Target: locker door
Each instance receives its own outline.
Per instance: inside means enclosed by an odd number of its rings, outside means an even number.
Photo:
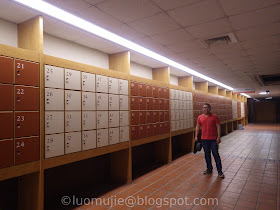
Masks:
[[[15,84],[22,85],[39,86],[39,64],[34,62],[19,60],[20,59],[15,59]]]
[[[38,136],[40,132],[39,131],[39,127],[40,123],[39,118],[39,112],[15,112],[14,126],[15,130],[15,137],[21,137],[34,136]]]
[[[165,121],[169,121],[170,116],[169,115],[169,111],[165,111],[164,114],[165,115],[164,118]]]
[[[146,119],[147,123],[153,123],[153,111],[148,111],[146,112],[147,116]]]
[[[139,128],[139,138],[141,139],[142,138],[146,138],[147,136],[147,125],[140,125]]]
[[[132,111],[131,114],[131,125],[138,125],[140,121],[139,118],[139,111]]]
[[[153,90],[152,85],[150,85],[146,84],[146,96],[149,97],[153,97]]]
[[[65,114],[65,132],[81,131],[81,111],[66,111]]]
[[[155,123],[159,122],[159,111],[154,111],[153,114],[153,122]]]
[[[139,139],[139,125],[135,125],[137,126],[131,126],[131,140],[135,140]]]
[[[159,99],[153,99],[153,110],[159,110]]]
[[[100,75],[96,75],[96,92],[99,92],[108,93],[108,77],[106,76]]]
[[[131,110],[139,110],[140,106],[139,105],[139,99],[141,98],[137,97],[131,97]]]
[[[109,143],[109,136],[107,135],[109,135],[108,131],[109,133],[108,129],[100,129],[98,130],[97,131],[97,145],[98,149],[100,147],[107,146]]]
[[[164,92],[165,99],[169,99],[170,97],[169,89],[167,87],[166,89],[165,87]]]
[[[109,145],[111,145],[116,144],[120,142],[120,129],[118,128],[109,128]]]
[[[89,92],[82,92],[82,110],[84,110],[91,111],[96,110],[96,100],[95,96],[96,97],[95,93]]]
[[[109,99],[109,95],[104,93],[98,93],[96,94],[97,100],[97,110],[107,110],[109,109],[109,105],[108,101]]]
[[[17,86],[15,86],[15,90],[14,92],[15,100],[14,98],[15,104],[15,110],[18,111],[39,111],[39,88],[35,87]]]
[[[154,135],[159,135],[160,133],[159,127],[159,123],[155,123],[157,124],[153,124],[153,131]]]
[[[176,115],[175,110],[171,110],[171,121],[175,121],[176,119]]]
[[[65,110],[81,110],[81,91],[77,91],[65,90]]]
[[[174,131],[176,131],[176,121],[171,121],[171,129],[172,133]]]
[[[146,98],[146,106],[147,110],[153,110],[153,99],[151,98]]]
[[[119,94],[119,80],[117,78],[113,78],[109,77],[109,93],[115,94]]]
[[[54,111],[56,112],[50,111],[46,111],[45,114],[45,134],[63,133],[64,131],[64,112],[62,111]]]
[[[6,83],[11,84],[15,83],[12,81],[14,80],[13,77],[13,58],[6,57],[2,56],[0,56],[0,83]]]
[[[170,99],[173,100],[175,99],[175,95],[173,94],[175,94],[175,90],[174,89],[170,89]]]
[[[83,111],[82,114],[82,130],[91,130],[96,129],[96,111]]]
[[[0,107],[0,111],[13,111],[13,85],[10,85],[0,84],[0,101],[1,99]]]
[[[12,166],[14,162],[14,148],[13,150],[14,145],[14,141],[11,139],[9,140],[0,140],[0,169],[6,167]]]
[[[0,139],[8,139],[13,138],[13,112],[5,112],[1,113],[0,111]]]
[[[64,155],[64,133],[59,134],[47,135],[45,137],[45,158],[49,158],[59,156]]]
[[[53,88],[57,88],[64,89],[64,70],[63,68],[47,65],[45,65],[45,87]]]
[[[82,146],[81,137],[81,132],[72,132],[70,133],[66,133],[65,136],[65,154],[68,154],[81,151],[81,144]]]
[[[165,110],[165,100],[163,99],[159,99],[159,110]]]
[[[153,86],[152,88],[153,92],[153,96],[154,98],[158,98],[159,96],[159,87]]]
[[[117,95],[109,94],[109,110],[118,110],[120,109],[119,102],[120,104],[119,95]]]
[[[86,91],[95,92],[95,85],[96,83],[95,78],[95,74],[88,73],[82,72],[82,91]]]
[[[81,90],[81,72],[79,71],[69,69],[65,69],[65,89],[77,90]]]
[[[120,111],[120,126],[128,126],[129,124],[129,111]]]
[[[139,89],[138,90],[139,96],[146,97],[146,84],[139,83]]]
[[[123,80],[119,79],[119,93],[122,95],[128,95],[128,81],[127,80]]]
[[[45,91],[45,110],[64,110],[64,90],[60,89],[56,89],[46,88]]]
[[[129,126],[123,126],[125,127],[120,127],[120,142],[124,142],[129,141]]]
[[[15,165],[26,163],[39,160],[39,137],[31,137],[29,138],[21,138],[15,139]]]
[[[137,96],[140,94],[138,93],[139,87],[139,83],[135,82],[132,82],[131,80],[131,95],[133,96]]]
[[[164,126],[165,126],[164,130],[165,132],[163,133],[169,133],[170,131],[170,122],[165,122]]]
[[[160,122],[164,122],[165,120],[164,121],[165,117],[164,119],[165,115],[164,117],[164,111],[159,111],[159,120]]]
[[[120,110],[125,110],[123,111],[128,110],[128,96],[120,95]]]
[[[83,151],[92,149],[96,148],[96,130],[92,130],[88,131],[83,131],[82,134],[82,149]]]
[[[146,124],[147,122],[147,118],[146,120],[147,116],[146,111],[140,111],[139,114],[139,123],[142,124]]]
[[[145,105],[147,105],[146,98],[142,97],[140,97],[139,100],[139,106],[140,110],[147,110],[147,106]]]
[[[153,136],[154,135],[153,130],[153,124],[148,124],[146,128],[147,132],[147,137]]]
[[[119,127],[120,119],[120,112],[118,111],[109,111],[109,126],[110,128],[115,127]]]
[[[110,127],[109,126],[108,117],[109,119],[108,112],[109,111],[97,111],[97,129],[106,128]]]

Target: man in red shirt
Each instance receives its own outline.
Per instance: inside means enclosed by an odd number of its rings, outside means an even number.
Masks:
[[[220,136],[221,138],[221,132],[220,121],[217,115],[211,113],[211,108],[210,104],[206,103],[203,106],[203,114],[202,114],[198,117],[197,122],[195,137],[195,141],[198,141],[198,134],[201,128],[202,135],[201,136],[201,141],[205,154],[205,158],[207,166],[207,168],[204,172],[204,174],[211,174],[213,169],[211,158],[211,150],[214,157],[216,163],[216,167],[218,171],[218,175],[220,178],[224,178],[224,175],[222,171],[222,166],[220,157],[218,151],[218,145],[221,141]]]

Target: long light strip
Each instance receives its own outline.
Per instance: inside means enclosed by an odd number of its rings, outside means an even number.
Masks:
[[[67,12],[52,5],[41,0],[13,0],[27,6],[38,11],[55,18],[69,24],[86,31],[103,38],[125,47],[139,53],[147,56],[156,60],[164,63],[181,70],[208,81],[225,88],[229,90],[233,90],[233,88],[218,81],[204,75],[176,62],[158,54],[141,46],[136,44],[117,35],[102,28],[82,19]]]
[[[239,93],[242,95],[248,98],[251,98],[251,96],[247,94],[243,93]]]

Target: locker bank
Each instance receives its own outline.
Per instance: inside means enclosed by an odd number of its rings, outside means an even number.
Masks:
[[[0,0],[0,210],[27,209],[135,209],[279,209],[280,161],[280,103],[279,36],[280,2],[276,0],[255,0],[237,1],[223,0],[179,1],[157,0],[144,1],[140,0],[98,0],[50,1]],[[218,146],[225,178],[219,178],[213,157],[213,174],[202,174],[206,167],[204,150],[196,151],[196,130],[206,102],[210,104],[212,113],[218,116],[220,123],[221,142]]]

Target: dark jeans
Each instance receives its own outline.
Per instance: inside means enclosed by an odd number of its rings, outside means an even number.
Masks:
[[[207,166],[207,168],[212,170],[213,168],[211,158],[211,150],[214,157],[216,163],[216,167],[219,173],[220,172],[222,171],[222,166],[220,157],[218,151],[218,146],[216,140],[201,140],[202,146],[204,150],[205,154],[205,158]]]

